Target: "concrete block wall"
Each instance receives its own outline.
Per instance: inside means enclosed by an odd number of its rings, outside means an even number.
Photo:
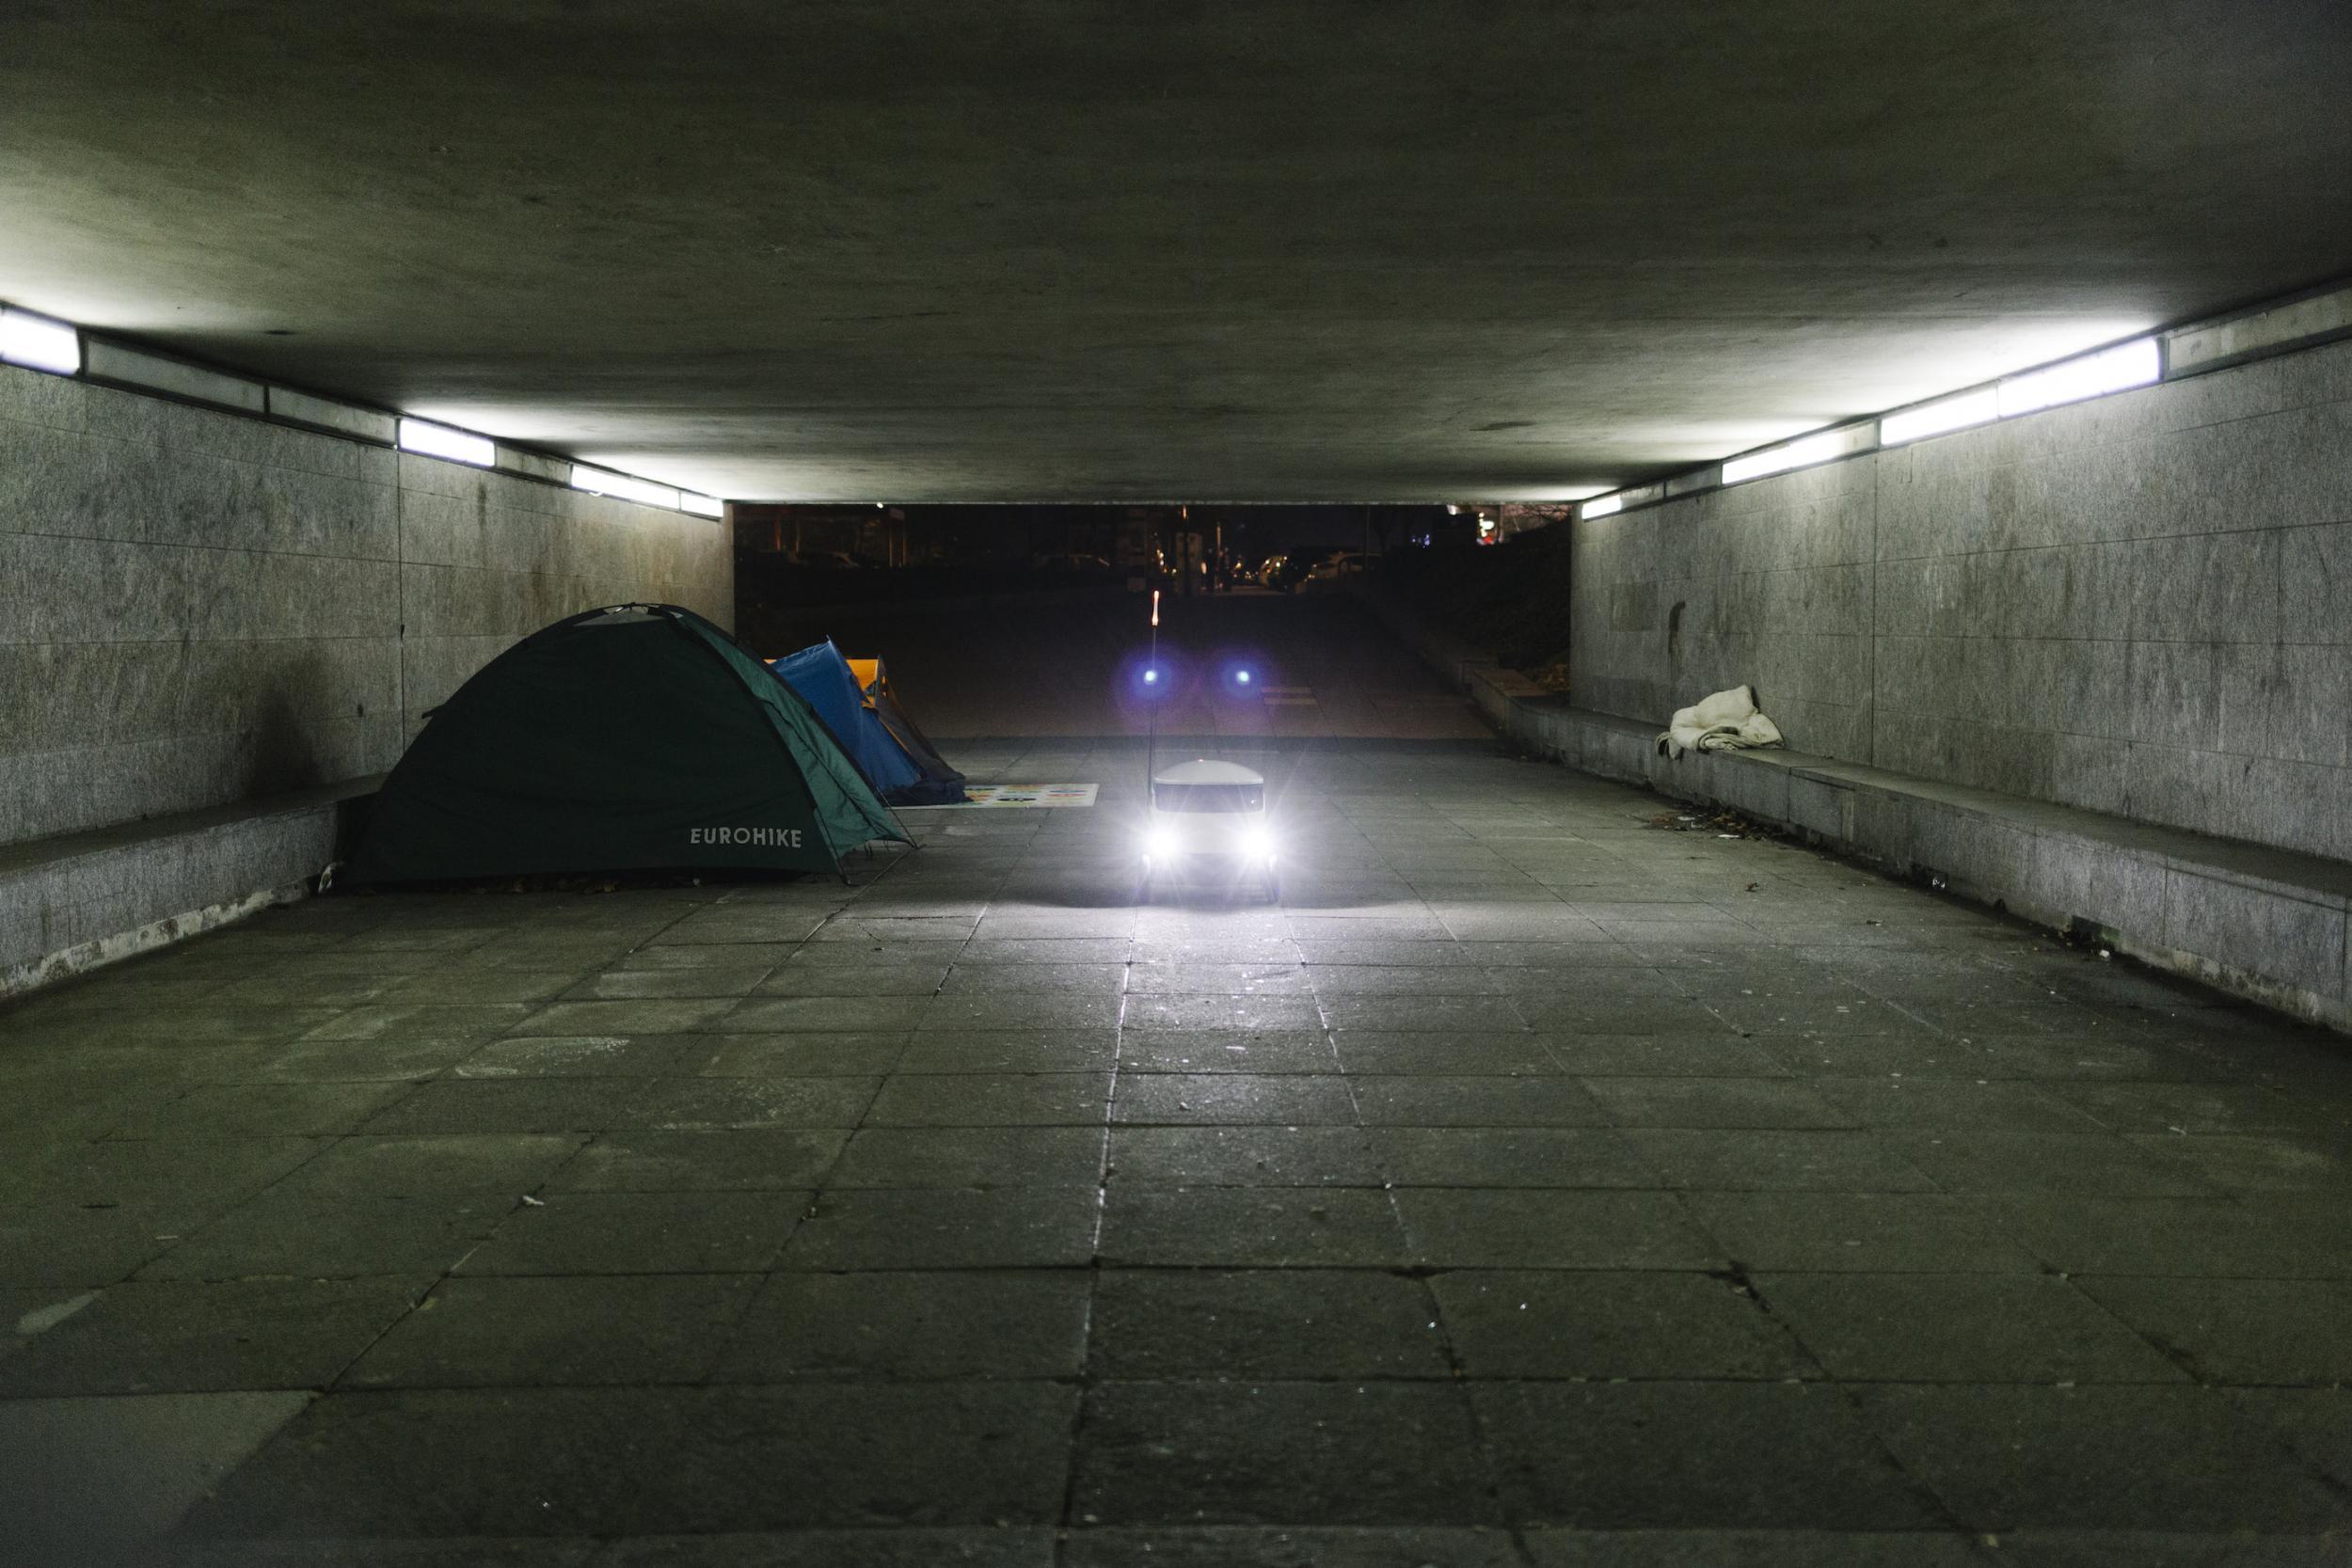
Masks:
[[[1712,690],[1751,681],[1797,750],[1933,780],[2340,859],[2352,859],[2352,343],[2337,343],[1576,525],[1572,680],[1578,705],[1652,723]]]
[[[480,667],[520,638],[564,615],[596,606],[636,600],[678,603],[730,629],[734,619],[733,554],[728,530],[719,521],[404,453],[397,468],[402,523],[403,687],[408,733]]]
[[[517,637],[566,612],[628,598],[675,601],[731,625],[732,551],[721,523],[85,382],[0,366],[0,845],[246,800],[378,772],[395,761],[421,714]]]

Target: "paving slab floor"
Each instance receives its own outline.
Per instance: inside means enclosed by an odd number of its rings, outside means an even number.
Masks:
[[[333,895],[279,911],[0,1010],[0,1560],[199,1563],[1298,1565],[2344,1563],[2352,1543],[2352,1065],[2344,1043],[1782,841],[1722,837],[1653,798],[1470,742],[1322,739],[1263,748],[1288,857],[1279,905],[1181,887],[1137,901],[1132,855],[1141,755],[1122,740],[1008,742],[958,759],[986,780],[1102,783],[1096,808],[910,813],[922,847],[854,861],[850,880],[570,893]]]

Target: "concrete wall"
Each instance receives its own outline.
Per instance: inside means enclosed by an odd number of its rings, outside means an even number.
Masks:
[[[395,761],[419,715],[518,636],[574,610],[631,598],[675,601],[731,625],[732,554],[721,523],[68,379],[0,366],[0,845],[266,796],[383,770]]]
[[[1574,699],[1581,706],[1655,723],[1712,689],[1752,681],[1794,749],[1937,780],[2338,858],[2352,858],[2352,343],[2339,343],[1575,526]]]

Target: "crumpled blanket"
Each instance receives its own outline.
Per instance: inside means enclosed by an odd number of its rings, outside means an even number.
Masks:
[[[1677,760],[1687,750],[1730,750],[1782,745],[1784,737],[1774,723],[1757,710],[1750,685],[1708,695],[1698,704],[1675,712],[1669,728],[1657,736],[1658,749]]]

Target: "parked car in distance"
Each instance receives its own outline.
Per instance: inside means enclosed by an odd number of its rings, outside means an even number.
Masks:
[[[1295,591],[1313,570],[1334,552],[1330,547],[1316,548],[1309,547],[1290,551],[1280,558],[1280,563],[1266,580],[1266,586],[1284,591]]]
[[[1343,550],[1334,553],[1314,564],[1307,573],[1303,580],[1308,583],[1333,583],[1344,577],[1360,574],[1366,564],[1361,552]]]

